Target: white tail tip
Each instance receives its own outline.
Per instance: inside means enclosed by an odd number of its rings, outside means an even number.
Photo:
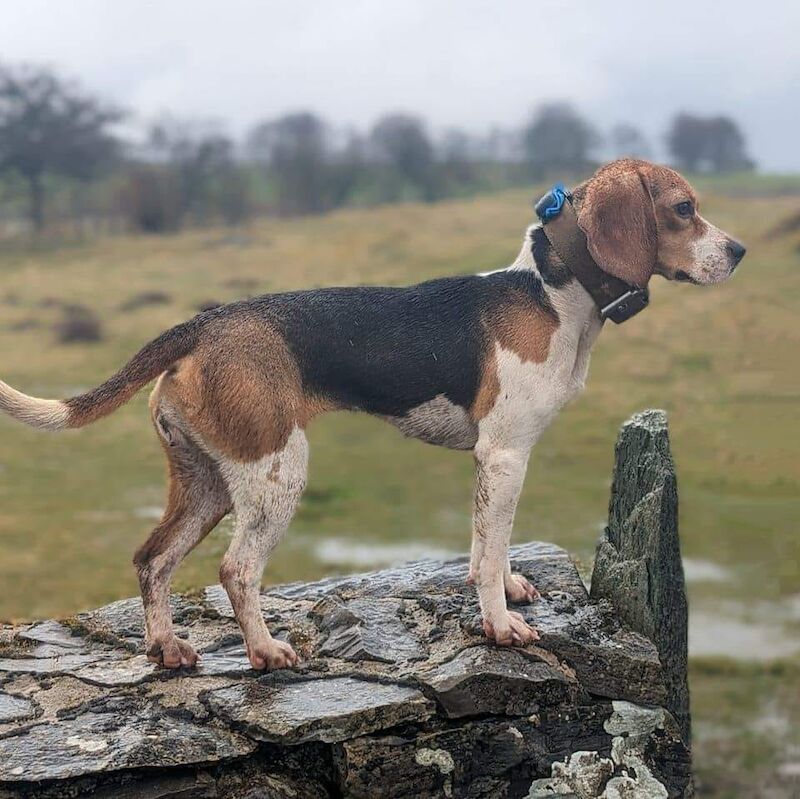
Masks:
[[[63,401],[59,400],[42,399],[29,396],[0,381],[0,409],[13,418],[32,427],[52,431],[64,429],[67,425],[69,417],[69,408]]]

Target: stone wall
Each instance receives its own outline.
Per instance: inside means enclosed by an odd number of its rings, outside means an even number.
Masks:
[[[49,797],[310,799],[346,797],[681,797],[690,795],[688,713],[680,716],[683,732],[670,711],[682,708],[680,663],[685,664],[685,636],[671,636],[668,648],[648,620],[663,620],[670,606],[659,593],[684,587],[659,579],[660,559],[667,558],[664,574],[674,576],[680,568],[676,527],[674,544],[630,558],[646,561],[648,580],[625,573],[622,585],[648,589],[634,613],[618,601],[611,568],[629,559],[617,533],[649,544],[664,537],[665,510],[641,512],[637,524],[630,524],[631,510],[653,494],[653,480],[627,478],[654,461],[653,447],[669,447],[664,434],[635,436],[617,450],[615,493],[627,492],[624,508],[612,499],[612,518],[601,546],[603,571],[590,596],[566,552],[552,544],[532,543],[513,548],[512,563],[541,589],[543,599],[519,610],[542,632],[540,643],[521,650],[490,647],[483,638],[475,590],[466,586],[466,557],[446,562],[424,562],[375,573],[271,588],[262,595],[262,609],[271,628],[304,655],[300,669],[262,675],[250,670],[229,603],[219,586],[172,600],[179,635],[188,637],[203,655],[198,669],[178,673],[155,670],[143,655],[143,617],[139,599],[124,600],[66,621],[2,628],[0,644],[0,797]],[[662,490],[658,502],[670,504],[676,497]],[[684,640],[683,660],[669,648]],[[631,425],[652,424],[663,417],[632,420]]]

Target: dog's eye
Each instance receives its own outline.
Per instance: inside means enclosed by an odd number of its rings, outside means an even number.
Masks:
[[[694,213],[694,207],[692,203],[688,201],[684,201],[674,206],[675,211],[679,216],[683,218],[687,218],[691,217]]]

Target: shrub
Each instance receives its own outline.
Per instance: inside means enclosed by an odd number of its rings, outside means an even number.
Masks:
[[[82,305],[66,305],[63,310],[63,317],[55,324],[55,330],[59,343],[95,342],[102,339],[102,330],[100,320],[92,310]]]
[[[128,299],[119,306],[119,310],[126,312],[149,306],[167,304],[171,302],[171,296],[165,292],[157,291],[148,291],[134,295]]]
[[[167,168],[141,165],[133,168],[128,176],[127,184],[123,192],[122,206],[132,228],[141,232],[155,234],[176,231],[180,225],[183,214],[179,187],[174,174]]]

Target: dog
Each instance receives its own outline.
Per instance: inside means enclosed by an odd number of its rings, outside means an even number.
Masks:
[[[66,401],[32,398],[0,382],[0,408],[19,421],[44,430],[78,428],[108,416],[152,380],[157,380],[150,399],[151,416],[168,461],[168,500],[162,519],[134,558],[146,617],[146,651],[150,660],[166,668],[193,667],[199,658],[188,642],[174,635],[169,604],[170,579],[180,562],[229,512],[235,511],[235,532],[220,569],[220,579],[229,597],[254,669],[294,667],[299,659],[289,644],[272,638],[261,614],[259,597],[262,574],[271,551],[286,532],[306,484],[308,449],[305,429],[323,411],[363,411],[385,419],[409,437],[474,454],[476,477],[469,583],[476,585],[485,635],[499,645],[527,645],[539,636],[507,603],[532,603],[539,594],[526,578],[512,572],[508,557],[510,533],[531,449],[559,410],[584,388],[591,350],[605,319],[644,292],[652,275],[699,284],[719,283],[730,276],[746,252],[743,246],[700,216],[697,198],[687,181],[670,168],[627,158],[604,166],[569,195],[555,193],[559,223],[537,223],[528,228],[520,254],[510,267],[477,275],[441,278],[404,288],[362,287],[322,289],[261,296],[208,310],[158,336],[103,385]],[[626,290],[604,307],[603,292],[614,294],[615,284]]]

